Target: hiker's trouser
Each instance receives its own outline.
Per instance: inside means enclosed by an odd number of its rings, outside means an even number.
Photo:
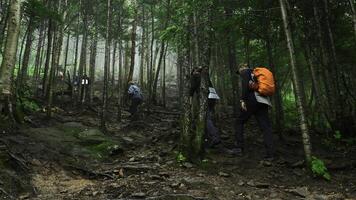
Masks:
[[[220,143],[220,136],[218,132],[218,130],[215,126],[213,122],[212,117],[213,113],[209,111],[208,110],[207,116],[207,120],[206,124],[207,128],[206,134],[207,132],[207,138],[210,144],[213,145]]]
[[[131,114],[132,115],[136,114],[137,110],[138,112],[138,107],[141,103],[142,101],[142,99],[138,98],[132,98],[131,101],[131,105],[129,111]]]
[[[273,148],[273,140],[271,123],[269,118],[268,111],[268,105],[260,103],[255,103],[251,104],[247,103],[247,111],[241,111],[241,112],[239,116],[236,120],[235,126],[236,136],[236,147],[244,149],[244,125],[252,115],[254,115],[262,132],[263,132],[264,143],[266,150],[267,155],[265,156],[273,156],[274,151]]]

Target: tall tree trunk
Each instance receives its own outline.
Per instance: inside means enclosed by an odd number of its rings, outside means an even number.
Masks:
[[[114,93],[115,83],[115,76],[116,60],[117,45],[117,41],[114,41],[113,53],[112,58],[112,68],[111,73],[112,71],[111,78],[111,82],[112,94]]]
[[[122,10],[122,6],[120,6],[119,15],[119,28],[118,33],[119,39],[118,43],[119,47],[119,54],[118,77],[118,81],[117,90],[118,94],[117,111],[117,121],[120,122],[122,117],[122,94],[123,87],[122,89],[123,84],[122,75],[123,69],[122,71],[123,65],[123,52],[122,37],[123,33],[122,32]]]
[[[74,57],[73,72],[73,76],[72,74],[73,80],[76,80],[78,78],[77,75],[78,56],[79,48],[79,27],[80,29],[79,23],[80,17],[78,16],[77,28],[76,32],[76,36],[75,53]],[[76,89],[77,86],[73,87],[72,88],[72,99],[73,103],[76,103],[77,99],[76,91],[77,87]]]
[[[123,77],[122,74],[123,70],[122,69],[123,65],[122,67],[123,57],[122,53],[123,54],[122,48],[123,50],[122,43],[121,33],[120,31],[119,48],[119,55],[118,78],[118,84],[117,88],[118,90],[118,103],[117,119],[120,123],[121,119],[122,109],[121,110],[122,104],[122,92],[123,88],[122,87],[123,83],[122,78]]]
[[[236,47],[235,38],[233,37],[232,30],[229,28],[226,34],[227,34],[226,39],[227,51],[228,59],[227,57],[228,63],[228,67],[230,74],[232,86],[232,90],[233,110],[234,116],[237,117],[239,112],[238,97],[239,92],[239,88],[238,77],[236,73],[237,64],[236,57]],[[232,11],[229,7],[225,7],[226,19],[229,20],[228,16],[232,16]]]
[[[182,49],[183,48],[179,47],[177,49],[177,66],[176,64],[177,70],[177,79],[178,85],[179,103],[179,108],[182,109],[183,109],[184,90],[184,82],[183,75],[184,77],[183,70],[183,54]]]
[[[182,38],[183,43],[181,49],[182,47],[181,55],[182,55],[181,59],[182,77],[184,77],[182,84],[184,84],[184,92],[182,97],[183,109],[183,113],[181,117],[181,121],[180,144],[180,150],[183,155],[184,156],[189,159],[191,156],[192,142],[191,144],[192,136],[192,115],[191,111],[192,109],[192,105],[190,94],[190,80],[191,76],[190,69],[190,53],[189,48],[190,44],[189,32],[189,28],[187,28],[186,32]]]
[[[310,140],[309,130],[306,118],[306,114],[303,102],[302,96],[301,96],[303,92],[301,90],[299,83],[299,77],[297,71],[298,70],[296,65],[295,54],[294,46],[292,40],[292,36],[290,28],[290,25],[287,18],[287,11],[286,9],[284,0],[279,0],[281,8],[282,15],[285,32],[286,35],[289,52],[291,65],[292,66],[293,80],[296,97],[298,110],[299,114],[300,127],[301,129],[306,160],[308,164],[311,164],[311,150],[312,148]]]
[[[160,49],[161,49],[159,59],[157,68],[153,83],[152,94],[152,101],[153,103],[157,103],[156,100],[157,91],[157,87],[160,71],[162,63],[163,56],[164,56],[165,47],[165,43],[166,42],[162,41]]]
[[[52,113],[53,95],[53,91],[55,88],[57,80],[56,79],[56,74],[57,70],[59,67],[60,58],[62,50],[62,46],[64,34],[64,25],[57,22],[56,24],[55,22],[54,40],[52,58],[52,63],[49,80],[48,88],[47,113],[47,117],[51,117]],[[59,0],[57,4],[58,13],[65,9],[62,8],[62,0]],[[63,22],[66,18],[66,11],[64,11],[62,16],[61,17]],[[65,0],[65,1],[67,5],[67,0]]]
[[[93,37],[90,49],[91,49],[90,62],[89,77],[90,81],[89,88],[89,99],[91,105],[93,103],[94,93],[95,74],[96,65],[97,47],[97,34],[95,31],[95,35]]]
[[[82,44],[81,49],[81,53],[79,67],[78,75],[79,79],[79,87],[78,91],[80,99],[80,104],[83,104],[85,101],[85,97],[84,99],[86,86],[81,84],[81,82],[82,78],[87,74],[84,74],[85,69],[87,64],[87,48],[88,34],[87,30],[84,30]],[[88,17],[86,13],[84,13],[84,26],[87,27],[88,21]]]
[[[101,119],[101,123],[100,125],[101,129],[106,130],[106,112],[107,106],[108,90],[107,92],[108,84],[108,73],[110,66],[110,45],[111,41],[110,36],[111,28],[110,30],[111,20],[111,0],[107,0],[107,10],[106,29],[106,34],[105,51],[105,55],[104,74],[104,82],[103,86],[102,103],[102,107],[100,119]]]
[[[32,48],[33,38],[33,33],[35,30],[35,26],[32,15],[29,20],[27,37],[26,40],[26,45],[22,62],[21,74],[18,78],[19,82],[18,86],[20,87],[17,89],[23,89],[24,83],[26,83],[26,82],[28,78],[28,66]]]
[[[162,101],[163,107],[166,107],[166,72],[167,62],[166,58],[167,60],[167,55],[168,45],[166,45],[166,47],[163,59],[163,65],[162,82],[161,86],[162,88]]]
[[[67,69],[68,61],[69,46],[70,38],[70,31],[68,31],[67,36],[65,51],[65,55],[63,65],[64,65],[63,68],[64,66],[63,73],[63,79],[65,82],[66,78]]]
[[[134,69],[135,65],[136,45],[136,40],[137,18],[137,10],[135,7],[135,12],[134,14],[135,18],[132,23],[131,41],[131,45],[130,60],[130,65],[129,72],[128,76],[127,81],[128,82],[133,80]],[[126,85],[125,89],[128,88],[128,85]]]
[[[42,25],[40,27],[38,41],[37,45],[37,49],[35,61],[35,66],[33,78],[33,91],[36,92],[37,92],[37,86],[39,78],[41,65],[41,54],[43,50],[44,38],[44,23],[42,23]]]
[[[12,0],[10,5],[8,21],[7,36],[5,44],[4,52],[2,61],[0,69],[0,113],[7,104],[8,110],[8,114],[12,120],[13,118],[12,112],[12,104],[10,99],[12,94],[11,89],[12,80],[11,79],[15,64],[16,60],[15,58],[16,56],[17,47],[20,25],[20,8],[21,10],[20,0]]]
[[[349,0],[350,6],[352,12],[352,16],[354,28],[354,33],[356,39],[356,13],[354,0]]]
[[[141,40],[140,57],[140,68],[139,83],[143,88],[145,87],[144,80],[144,74],[145,56],[146,47],[145,42],[145,37],[146,33],[145,20],[146,15],[145,14],[145,8],[143,4],[142,9],[142,26],[141,24],[142,30]]]
[[[51,53],[52,49],[52,39],[53,35],[52,30],[53,22],[50,18],[48,24],[47,38],[47,42],[46,57],[45,63],[44,74],[42,84],[43,92],[42,92],[44,97],[48,96],[47,95],[48,83],[48,74],[50,66]]]
[[[3,46],[4,40],[6,37],[6,30],[9,19],[10,13],[7,8],[3,10],[4,12],[1,19],[0,24],[0,51],[1,55],[3,52],[2,49],[3,51]],[[7,2],[6,2],[4,7],[6,8],[9,7]]]

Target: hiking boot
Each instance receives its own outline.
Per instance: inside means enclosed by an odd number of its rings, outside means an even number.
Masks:
[[[238,156],[239,157],[243,156],[243,149],[241,148],[235,148],[231,149],[227,149],[225,150],[227,154],[234,156]]]

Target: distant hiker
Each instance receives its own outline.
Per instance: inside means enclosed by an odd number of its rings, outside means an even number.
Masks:
[[[140,88],[132,81],[130,81],[129,84],[128,94],[130,99],[131,99],[131,105],[129,111],[131,114],[133,120],[137,120],[138,118],[137,112],[138,110],[138,106],[142,103],[143,99],[143,96]]]
[[[74,90],[76,91],[78,89],[79,83],[79,78],[76,74],[73,78],[73,82]]]
[[[215,110],[215,106],[217,102],[220,98],[213,87],[209,87],[208,102],[207,118],[206,127],[206,137],[209,147],[213,147],[221,143],[220,134],[219,136],[218,130],[215,126],[213,122],[213,118]]]
[[[82,85],[86,86],[90,84],[90,82],[89,77],[85,74],[84,74],[81,80],[81,85]]]
[[[272,95],[274,91],[274,87],[273,76],[266,68],[257,68],[254,70],[250,69],[247,64],[243,64],[239,66],[238,74],[239,73],[241,77],[241,84],[242,90],[240,103],[241,105],[241,114],[237,117],[235,125],[236,137],[236,147],[230,152],[236,155],[243,155],[244,149],[244,125],[253,114],[256,117],[258,124],[261,129],[263,133],[264,143],[266,151],[265,159],[273,159],[274,152],[273,149],[273,140],[271,123],[269,118],[268,111],[268,107],[271,106],[271,103],[268,96]]]
[[[81,102],[84,103],[87,95],[88,89],[89,84],[90,86],[90,81],[88,76],[85,74],[84,74],[81,79],[81,82],[80,82],[82,86],[81,87]]]

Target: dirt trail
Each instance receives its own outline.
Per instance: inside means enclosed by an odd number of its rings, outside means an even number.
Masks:
[[[320,142],[314,142],[317,156],[327,159],[327,164],[331,171],[332,178],[329,182],[309,175],[302,162],[303,158],[302,147],[298,133],[286,133],[286,143],[277,143],[278,159],[271,164],[260,162],[264,151],[261,134],[252,121],[247,128],[247,154],[242,157],[230,157],[216,149],[209,149],[203,164],[199,166],[189,163],[177,163],[176,156],[178,152],[179,130],[179,120],[175,110],[153,107],[151,115],[144,117],[141,121],[133,122],[128,121],[128,113],[124,113],[124,121],[118,124],[112,117],[108,121],[108,134],[103,134],[98,128],[98,122],[96,114],[90,111],[80,113],[61,111],[51,120],[46,119],[43,113],[31,117],[31,123],[20,128],[13,134],[3,134],[2,143],[7,145],[11,153],[7,154],[0,154],[5,162],[0,163],[0,199],[12,199],[10,198],[43,200],[50,199],[104,199],[165,199],[169,200],[212,199],[226,200],[243,199],[356,199],[356,180],[355,157],[356,149],[348,148],[329,150],[320,145]],[[219,126],[222,131],[223,144],[229,148],[233,142],[232,120],[229,113],[220,117]],[[15,178],[12,183],[3,178]],[[319,141],[316,135],[313,141]]]

